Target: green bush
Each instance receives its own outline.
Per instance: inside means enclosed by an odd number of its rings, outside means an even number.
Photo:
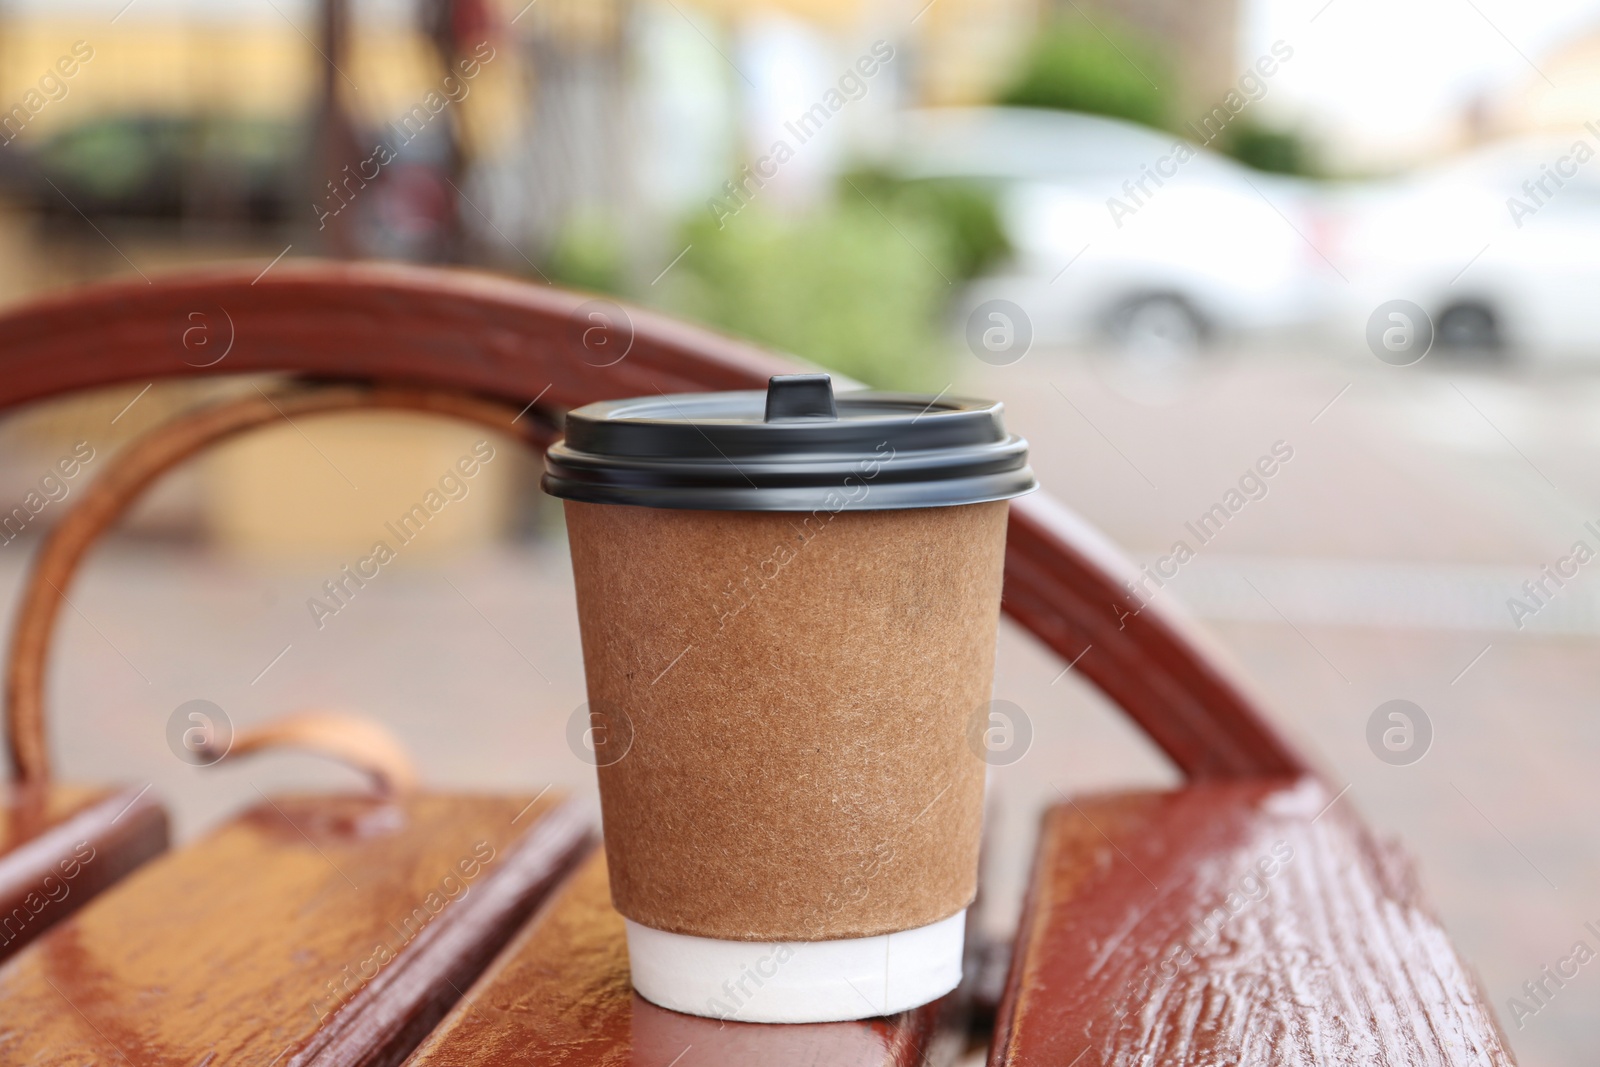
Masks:
[[[951,179],[903,180],[875,170],[849,173],[838,185],[835,199],[799,216],[779,216],[759,202],[721,220],[697,210],[683,226],[679,241],[690,249],[655,286],[628,285],[624,244],[607,221],[591,216],[574,219],[563,231],[541,267],[556,284],[652,302],[669,312],[789,353],[880,388],[936,391],[948,384],[949,340],[944,318],[953,289],[1009,252],[992,194],[980,185]]]
[[[1002,93],[999,102],[1004,105],[1049,108],[1100,114],[1164,129],[1172,119],[1173,101],[1170,92],[1159,87],[1173,84],[1170,69],[1158,51],[1142,37],[1104,22],[1091,25],[1086,19],[1063,19],[1041,32],[1024,61],[1019,77]]]
[[[1063,18],[1041,32],[1025,59],[1020,75],[999,97],[1001,105],[1049,108],[1105,115],[1192,137],[1192,132],[1183,128],[1176,95],[1157,86],[1172,86],[1176,78],[1157,47],[1135,31],[1115,27],[1099,16],[1093,25],[1085,18]],[[1298,131],[1266,127],[1248,117],[1232,123],[1224,137],[1210,147],[1260,171],[1307,176],[1318,173],[1304,136]]]
[[[544,273],[553,283],[566,287],[595,292],[620,293],[625,289],[625,250],[619,235],[609,220],[592,213],[577,214],[563,226],[546,258]]]
[[[1222,148],[1229,156],[1257,170],[1273,173],[1304,176],[1314,176],[1317,172],[1304,137],[1296,131],[1269,128],[1247,118],[1230,125]]]
[[[1010,250],[992,190],[974,181],[950,178],[902,179],[880,170],[863,170],[847,175],[838,194],[842,197],[863,196],[891,215],[901,214],[920,218],[943,234],[957,282],[973,278],[1003,258]]]
[[[948,345],[941,320],[957,274],[949,240],[936,225],[894,203],[874,205],[850,191],[836,203],[795,218],[779,217],[754,204],[720,224],[708,214],[697,214],[685,228],[684,241],[693,245],[677,266],[660,282],[658,301],[667,310],[790,353],[880,388],[936,390],[947,384]]]

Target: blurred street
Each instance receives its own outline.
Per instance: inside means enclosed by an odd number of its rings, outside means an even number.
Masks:
[[[1003,368],[969,360],[953,390],[1005,399],[1010,422],[1031,441],[1041,482],[1143,562],[1158,560],[1224,494],[1279,441],[1293,452],[1160,593],[1187,603],[1262,686],[1283,721],[1380,832],[1398,834],[1419,859],[1423,881],[1529,1067],[1570,1063],[1600,1022],[1600,980],[1583,974],[1518,1031],[1504,1005],[1600,917],[1600,874],[1591,842],[1569,836],[1600,809],[1600,725],[1593,714],[1600,589],[1584,571],[1518,632],[1505,601],[1588,534],[1583,522],[1600,517],[1600,376],[1569,372],[1496,372],[1432,359],[1404,369],[1364,360],[1284,354],[1218,356],[1178,387],[1139,380],[1092,356],[1039,351]],[[534,540],[444,560],[402,558],[319,632],[304,606],[343,557],[269,566],[147,537],[119,539],[91,561],[64,617],[52,672],[52,721],[68,778],[149,782],[173,804],[187,839],[266,791],[355,785],[350,772],[291,754],[202,770],[182,764],[166,746],[167,717],[185,700],[214,700],[240,726],[292,708],[334,706],[370,711],[395,727],[434,785],[488,789],[556,784],[592,796],[594,773],[567,745],[569,718],[585,697],[567,552],[550,507]],[[1033,746],[1019,762],[995,769],[986,928],[1003,932],[1014,920],[1039,808],[1060,795],[1173,781],[1171,771],[1135,732],[1026,636],[1005,629],[995,696],[1019,704],[1032,722]],[[1391,699],[1412,700],[1432,722],[1432,747],[1411,766],[1382,762],[1366,740],[1369,716]],[[333,465],[359,463],[328,422],[305,421],[302,429]],[[15,592],[27,542],[0,554],[5,595]]]

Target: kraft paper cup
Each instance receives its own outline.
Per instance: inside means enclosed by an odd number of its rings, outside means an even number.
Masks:
[[[570,414],[567,441],[551,449],[546,487],[565,498],[613,900],[626,920],[633,986],[648,1000],[682,1012],[753,1022],[817,1022],[868,1017],[913,1008],[951,991],[960,979],[965,912],[975,893],[985,765],[967,744],[969,716],[990,698],[1009,498],[1033,487],[1023,442],[1003,431],[998,404],[867,394],[833,398],[825,376],[796,376],[760,393],[709,394],[595,405]]]

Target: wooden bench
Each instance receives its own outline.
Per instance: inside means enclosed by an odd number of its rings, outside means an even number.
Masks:
[[[995,1067],[1182,1065],[1416,1064],[1504,1065],[1512,1062],[1496,1023],[1437,920],[1422,901],[1410,863],[1396,847],[1372,839],[1347,806],[1313,778],[1202,783],[1181,790],[1091,797],[1054,807],[1047,815],[990,1060]]]
[[[964,1042],[958,995],[895,1017],[854,1023],[776,1026],[689,1016],[660,1008],[636,996],[630,985],[622,918],[611,906],[603,853],[597,852],[568,880],[408,1062],[409,1067],[583,1067],[590,1065],[636,1063],[699,1067],[728,1064],[799,1065],[803,1064],[896,1067],[949,1062]]]
[[[125,875],[167,848],[168,822],[165,811],[147,788],[106,789],[48,783],[24,783],[0,787],[0,962],[9,957]]]
[[[1489,1011],[1390,850],[1371,843],[1346,806],[1310,811],[1328,792],[1224,658],[1169,609],[1128,592],[1134,569],[1077,517],[1041,493],[1012,506],[1004,609],[1123,709],[1188,779],[1178,791],[1072,803],[1048,816],[1029,905],[997,1025],[994,1063],[1456,1063],[1509,1062]],[[478,419],[476,404],[519,413],[507,424],[537,448],[548,442],[564,410],[595,400],[676,391],[762,387],[769,375],[795,369],[774,356],[638,309],[612,314],[596,352],[586,296],[470,274],[400,267],[283,264],[259,279],[254,269],[224,270],[152,283],[111,283],[0,315],[0,408],[77,389],[179,376],[286,373],[347,384],[294,395],[318,410],[422,404],[392,398],[436,396],[439,414]],[[418,1062],[651,1063],[692,1056],[697,1035],[726,1062],[878,1064],[945,1056],[955,1046],[939,1037],[949,1003],[888,1021],[828,1028],[756,1027],[664,1014],[635,999],[621,983],[619,934],[593,862],[543,910],[470,990],[438,1031],[417,1052]],[[285,951],[232,933],[222,908],[201,923],[168,914],[155,934],[127,925],[149,916],[157,893],[219,877],[193,856],[237,855],[250,865],[289,865],[300,895],[338,891],[331,873],[305,874],[304,842],[268,842],[269,813],[257,810],[205,842],[148,868],[18,955],[0,974],[0,1003],[30,1005],[25,1025],[4,1032],[17,1048],[46,1049],[41,1033],[89,1037],[45,987],[68,959],[121,960],[74,990],[96,1007],[94,1030],[141,1035],[136,944],[156,953],[174,942],[190,970],[184,1020],[260,995],[276,1009],[313,995],[323,975],[282,965],[252,970],[257,954]],[[204,1030],[217,1042],[256,1052],[258,1032],[285,1037],[285,1062],[392,1063],[423,1036],[423,1020],[450,996],[435,983],[405,1002],[428,1010],[374,1006],[334,1044],[259,1010]],[[135,490],[210,441],[270,418],[247,404],[185,421],[127,469]],[[1169,960],[1177,930],[1211,919],[1282,837],[1295,855],[1265,878],[1272,891],[1220,925],[1217,937]],[[8,703],[8,734],[14,771],[25,784],[49,780],[41,700]],[[229,323],[232,342],[224,359],[200,369],[183,358],[182,332],[196,311]],[[403,886],[450,850],[420,843],[399,853],[351,842],[376,877],[391,866]],[[170,1059],[153,1037],[147,1062],[181,1062],[202,1046],[184,1042]],[[467,973],[453,956],[414,973]],[[333,800],[308,800],[296,811],[307,820]],[[1119,975],[1145,981],[1148,992],[1113,984]],[[35,588],[47,613],[60,595]],[[486,950],[502,929],[459,957]]]
[[[234,1064],[360,1064],[397,1062],[425,1035],[506,941],[587,842],[585,818],[554,795],[483,797],[417,794],[397,799],[365,795],[271,797],[200,841],[154,861],[34,942],[0,970],[0,1063]]]

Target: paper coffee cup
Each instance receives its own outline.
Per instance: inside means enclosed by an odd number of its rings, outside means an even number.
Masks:
[[[687,395],[592,405],[569,414],[567,439],[550,450],[545,488],[566,501],[613,902],[626,919],[633,983],[644,998],[674,1010],[745,1021],[806,1022],[870,1017],[918,1006],[952,990],[960,978],[964,914],[975,893],[985,764],[968,745],[968,723],[991,690],[1009,498],[1034,487],[1023,441],[1005,432],[997,403],[878,394],[833,396],[826,375],[776,377],[767,392]]]

